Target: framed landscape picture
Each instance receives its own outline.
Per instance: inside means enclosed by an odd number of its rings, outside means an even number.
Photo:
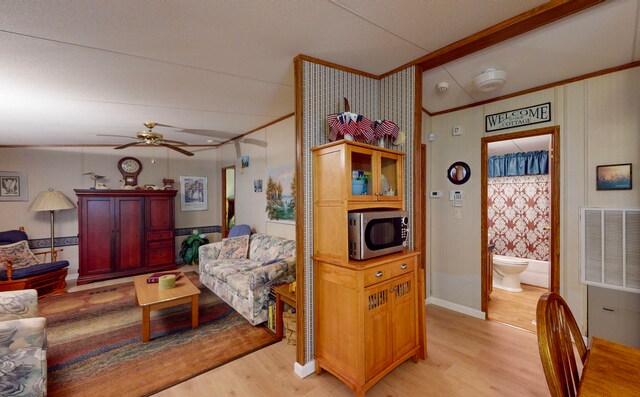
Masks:
[[[295,224],[295,168],[292,163],[270,169],[266,186],[266,197],[267,205],[266,209],[267,221],[274,222],[291,224]]]
[[[27,175],[25,172],[13,171],[0,171],[0,201],[28,201],[28,190]]]
[[[623,164],[605,165],[597,166],[597,190],[628,190],[632,189],[632,165],[630,164]]]

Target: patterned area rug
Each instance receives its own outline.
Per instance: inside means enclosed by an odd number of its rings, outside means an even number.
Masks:
[[[141,344],[141,309],[135,306],[135,293],[133,282],[62,295],[52,296],[39,300],[39,314],[47,318],[48,352],[48,395],[53,396],[136,396],[150,395],[275,342],[275,335],[264,326],[253,327],[245,319],[199,282],[195,273],[189,273],[188,277],[202,290],[199,299],[200,324],[195,330],[191,329],[190,304],[151,312],[151,342]]]

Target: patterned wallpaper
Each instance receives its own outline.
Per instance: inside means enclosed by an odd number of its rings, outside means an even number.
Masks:
[[[407,135],[407,143],[394,149],[406,152],[405,167],[405,208],[413,214],[413,189],[410,181],[413,177],[413,123],[415,74],[414,66],[380,80],[339,70],[304,60],[302,64],[303,132],[303,174],[304,202],[300,209],[304,212],[305,302],[305,357],[309,362],[313,357],[313,263],[311,259],[313,252],[313,218],[312,159],[310,153],[311,148],[328,142],[329,128],[325,118],[329,114],[344,111],[343,96],[349,100],[351,111],[364,115],[371,119],[387,118],[397,123]]]
[[[543,229],[550,225],[550,182],[549,175],[525,175],[527,176],[497,177],[488,179],[488,232],[490,237],[495,244],[494,254],[545,261],[549,261],[549,232]]]

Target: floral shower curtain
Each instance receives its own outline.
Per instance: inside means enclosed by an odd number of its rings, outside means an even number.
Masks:
[[[488,177],[516,176],[523,175],[537,175],[549,173],[549,160],[548,151],[534,151],[523,153],[511,153],[502,155],[492,156],[488,157]]]

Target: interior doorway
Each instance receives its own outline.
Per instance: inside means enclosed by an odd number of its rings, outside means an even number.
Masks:
[[[222,237],[225,238],[229,235],[229,231],[235,224],[235,166],[231,166],[222,169],[221,183],[222,201]]]
[[[539,296],[548,291],[559,292],[559,174],[560,170],[559,129],[557,126],[482,138],[482,191],[481,195],[482,261],[481,267],[482,281],[482,308],[488,319],[500,321],[536,333],[535,310]]]

